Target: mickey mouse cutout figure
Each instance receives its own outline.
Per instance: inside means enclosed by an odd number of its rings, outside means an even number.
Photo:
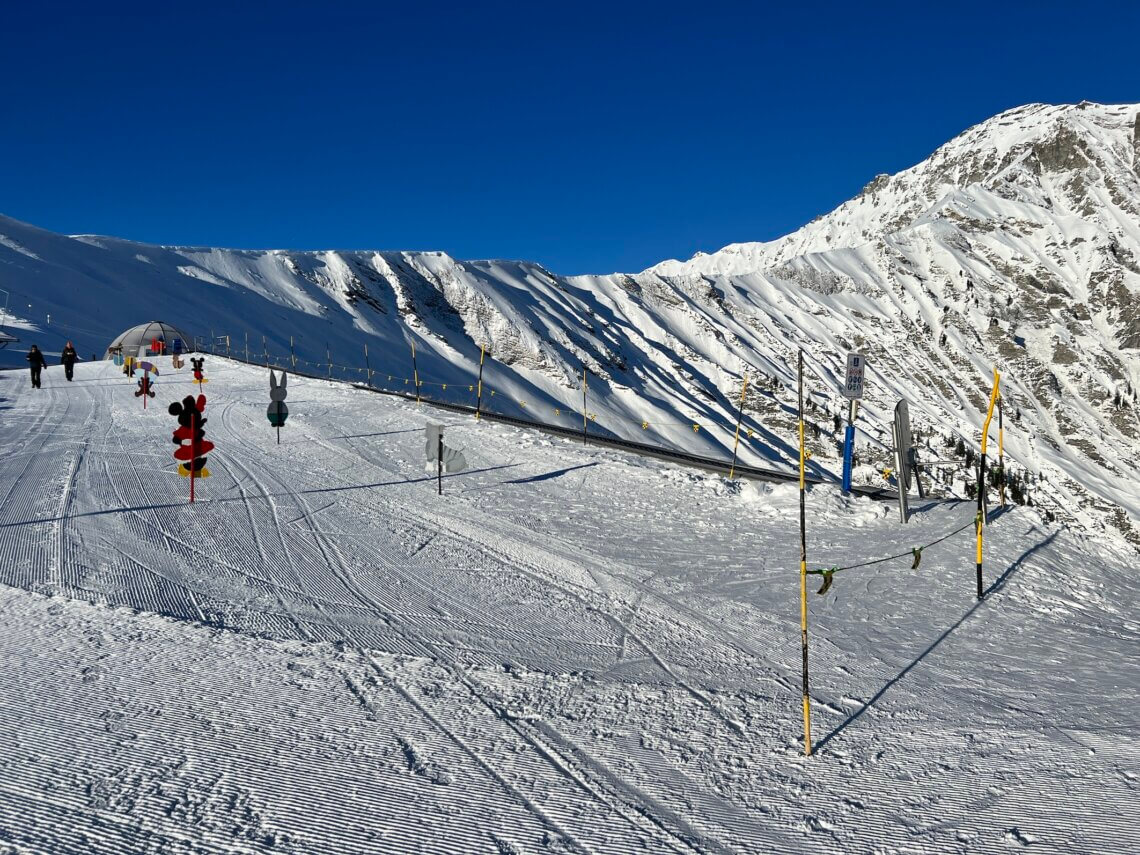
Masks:
[[[194,382],[198,383],[199,387],[208,381],[204,376],[203,369],[204,357],[198,358],[192,358],[190,359],[193,369],[193,374]]]
[[[267,410],[267,417],[270,423],[277,431],[277,443],[280,444],[280,429],[285,423],[288,416],[288,410],[285,400],[287,393],[287,375],[282,371],[279,385],[272,369],[270,375],[270,403]]]
[[[196,397],[188,396],[180,402],[171,403],[168,411],[178,418],[179,428],[173,432],[173,442],[179,446],[174,453],[174,458],[180,462],[177,472],[184,477],[190,477],[190,501],[194,502],[195,492],[195,479],[209,477],[210,473],[206,467],[207,455],[215,446],[204,438],[204,427],[207,421],[203,414],[207,401],[203,394]]]
[[[147,407],[147,397],[151,398],[155,397],[154,384],[151,378],[151,374],[158,375],[159,371],[157,367],[151,363],[146,361],[138,362],[138,368],[142,369],[143,375],[137,382],[138,390],[134,393],[136,397],[142,397],[144,409]]]

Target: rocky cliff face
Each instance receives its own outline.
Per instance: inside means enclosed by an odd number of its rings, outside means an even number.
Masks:
[[[917,166],[893,176],[877,176],[858,197],[785,238],[768,243],[735,245],[682,262],[664,262],[638,276],[681,291],[698,279],[732,296],[725,308],[739,324],[769,331],[786,352],[802,343],[828,379],[838,376],[844,349],[862,349],[874,370],[869,382],[873,418],[883,423],[893,402],[904,395],[926,430],[977,437],[992,368],[1003,372],[1007,447],[1021,464],[1042,477],[1039,500],[1077,516],[1111,518],[1129,535],[1140,508],[1135,459],[1140,440],[1136,393],[1140,380],[1140,181],[1135,170],[1140,134],[1139,107],[1086,104],[1067,106],[1031,105],[1006,112],[964,132]],[[835,413],[842,404],[831,387],[823,391],[826,410]],[[753,348],[755,342],[740,338],[740,355]],[[786,378],[790,365],[773,354]]]
[[[1134,158],[1133,163],[1135,171],[1140,175],[1140,114],[1138,112],[1134,126],[1133,139],[1133,144]]]

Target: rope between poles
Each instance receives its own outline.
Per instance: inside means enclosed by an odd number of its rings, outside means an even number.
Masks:
[[[807,570],[806,574],[827,576],[845,570],[871,566],[903,558],[916,558],[916,563],[924,550],[948,539],[970,528],[977,528],[979,518],[975,516],[967,523],[961,527],[927,544],[913,548],[907,552],[845,566]]]

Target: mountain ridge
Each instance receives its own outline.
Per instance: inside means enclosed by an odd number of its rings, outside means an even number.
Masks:
[[[286,351],[291,335],[302,358],[361,365],[361,341],[368,341],[377,362],[409,369],[407,338],[416,340],[421,378],[455,387],[477,373],[481,345],[493,354],[489,377],[505,409],[551,421],[581,419],[581,369],[586,366],[596,429],[710,453],[729,454],[742,378],[753,379],[742,458],[752,463],[793,465],[794,351],[807,351],[814,460],[825,470],[837,467],[837,418],[845,409],[838,393],[846,351],[863,350],[872,366],[859,434],[859,480],[881,483],[893,403],[906,396],[917,428],[932,444],[927,457],[943,457],[959,437],[976,442],[991,371],[1001,368],[1011,417],[1006,438],[1012,469],[1025,477],[1037,502],[1096,531],[1108,525],[1138,543],[1132,523],[1140,518],[1136,389],[1140,384],[1140,175],[1140,105],[1083,104],[1025,105],[968,128],[914,167],[871,180],[856,197],[775,242],[733,244],[684,262],[668,260],[635,274],[561,277],[538,264],[503,259],[459,261],[442,252],[233,250],[204,247],[160,247],[101,236],[63,237],[0,217],[0,271],[56,314],[39,332],[57,328],[88,345],[154,313],[204,332],[265,335],[271,352]],[[971,479],[963,469],[939,487],[965,496]],[[79,300],[79,320],[68,290],[97,297]]]

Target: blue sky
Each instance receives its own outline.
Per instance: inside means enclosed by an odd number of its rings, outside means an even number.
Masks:
[[[95,4],[9,3],[0,35],[0,212],[56,231],[105,233],[149,242],[258,248],[442,249],[459,258],[498,257],[534,259],[561,273],[630,271],[732,242],[777,238],[852,196],[877,173],[907,168],[965,128],[1001,110],[1031,101],[1140,102],[1140,69],[1136,61],[1140,3],[804,3],[768,8],[759,3],[583,3],[380,3]]]

